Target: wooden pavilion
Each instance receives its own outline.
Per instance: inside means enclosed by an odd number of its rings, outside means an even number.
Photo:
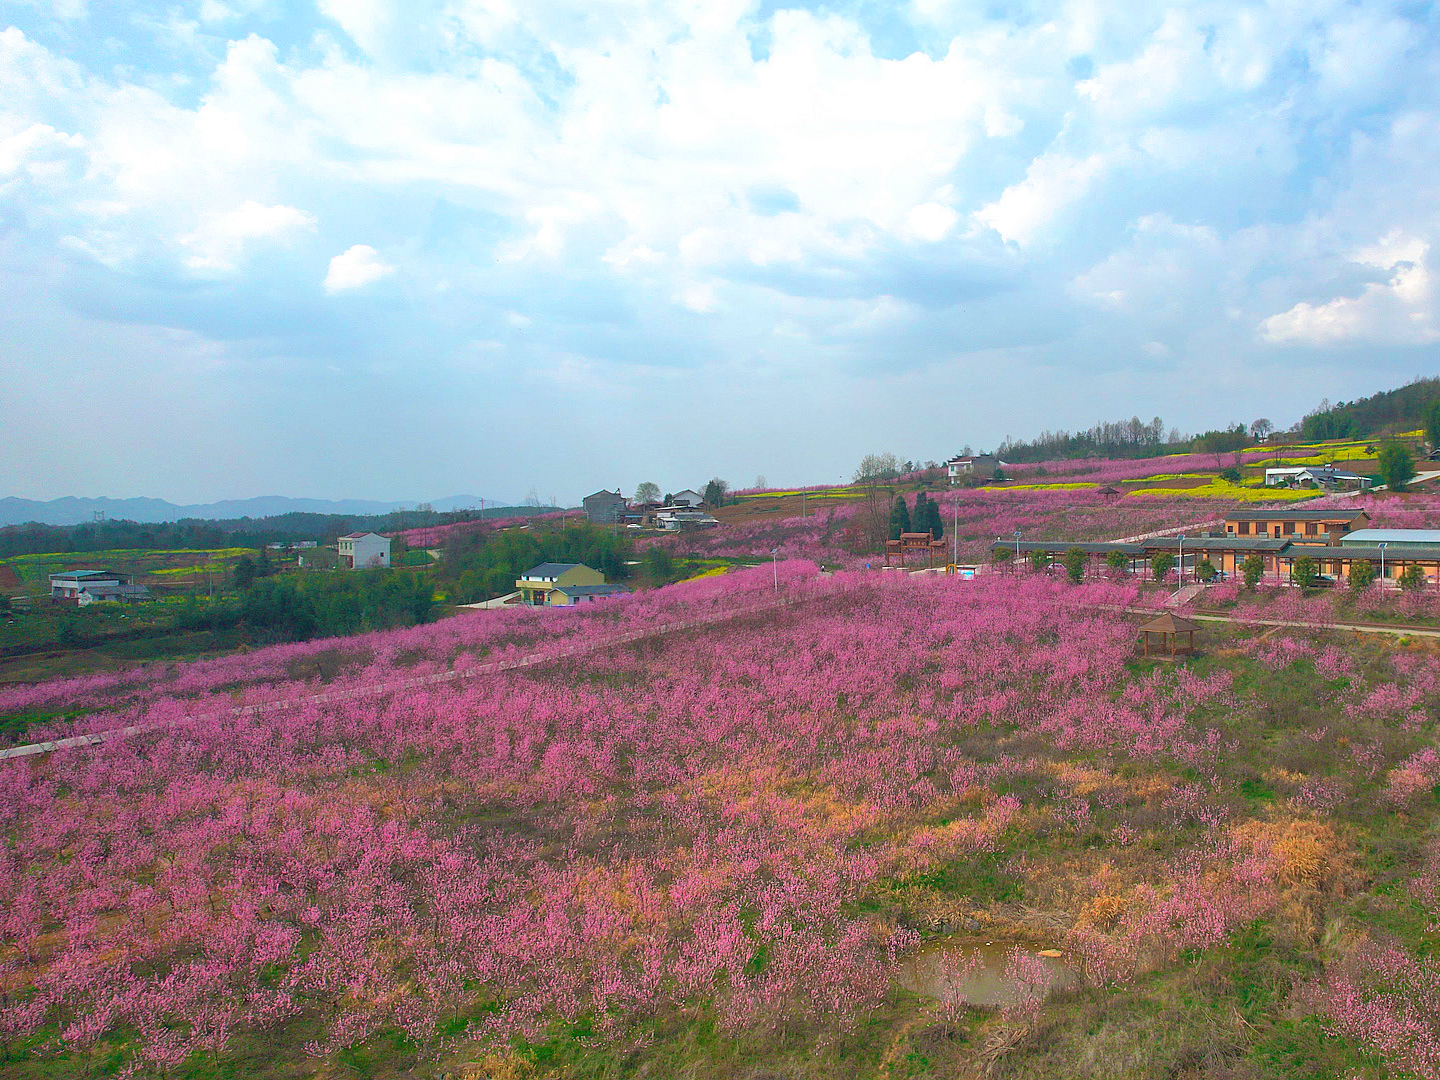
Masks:
[[[1151,635],[1158,635],[1162,641],[1156,655],[1165,655],[1168,647],[1168,655],[1172,658],[1178,655],[1190,655],[1194,653],[1194,634],[1202,628],[1196,623],[1168,612],[1138,628],[1143,636],[1145,656],[1150,656]],[[1178,639],[1182,634],[1186,635],[1187,640],[1185,646],[1178,645]]]

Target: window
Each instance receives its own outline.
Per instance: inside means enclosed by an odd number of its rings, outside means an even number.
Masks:
[[[1306,529],[1307,535],[1314,536],[1318,535],[1319,531],[1319,527],[1318,523],[1312,522],[1307,524]]]
[[[1239,535],[1244,536],[1250,535],[1251,531],[1251,522],[1240,522],[1238,528]]]

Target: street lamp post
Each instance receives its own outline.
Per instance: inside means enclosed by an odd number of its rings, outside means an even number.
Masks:
[[[778,547],[772,549],[772,570],[774,581],[774,589],[776,597],[778,598]]]
[[[1183,544],[1184,538],[1183,533],[1178,534],[1179,548],[1179,556],[1177,568],[1177,595],[1184,586],[1184,563]]]
[[[1020,539],[1022,534],[1020,529],[1014,530],[1014,536],[1016,544],[1016,559],[1018,563],[1020,553]]]
[[[955,500],[954,524],[952,528],[952,538],[954,549],[953,563],[956,565],[956,574],[958,574],[958,530],[959,508],[958,497]]]

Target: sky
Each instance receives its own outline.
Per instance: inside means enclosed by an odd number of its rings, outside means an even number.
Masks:
[[[1436,240],[1440,230],[1440,18],[1432,5],[1287,0],[1188,4],[921,0],[793,5],[743,0],[176,0],[0,0],[0,496],[153,496],[184,503],[261,495],[422,500],[457,493],[570,502],[601,487],[697,487],[716,474],[736,486],[838,482],[870,451],[921,460],[1134,414],[1192,431],[1265,416],[1285,428],[1322,399],[1349,400],[1437,372],[1440,344]]]

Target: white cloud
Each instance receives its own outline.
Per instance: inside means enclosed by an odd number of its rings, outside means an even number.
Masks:
[[[1368,283],[1357,297],[1342,296],[1318,305],[1303,302],[1260,322],[1260,338],[1271,344],[1329,345],[1352,341],[1398,344],[1430,344],[1440,341],[1435,315],[1436,287],[1427,260],[1430,248],[1425,239],[1395,231],[1353,254],[1352,262],[1390,273],[1386,281]]]
[[[1024,179],[1006,189],[997,200],[981,208],[975,215],[977,221],[995,230],[1005,241],[1025,247],[1043,239],[1048,229],[1067,207],[1084,198],[1090,188],[1118,159],[1119,155],[1100,153],[1081,158],[1061,153],[1047,153],[1033,160],[1027,169]]]
[[[320,13],[337,23],[360,48],[368,53],[376,53],[383,43],[385,32],[392,26],[393,6],[383,0],[318,0]]]
[[[911,233],[920,239],[932,243],[938,242],[948,235],[958,219],[958,215],[951,207],[935,203],[927,203],[916,207],[910,214],[908,224]]]
[[[181,237],[181,243],[192,252],[184,261],[192,270],[225,272],[235,269],[248,242],[258,240],[284,241],[301,232],[313,232],[317,225],[314,217],[294,207],[283,205],[264,205],[253,200],[248,200],[232,210],[208,217],[194,232]]]
[[[380,261],[377,251],[369,245],[357,244],[331,259],[323,285],[326,292],[332,294],[363,287],[393,273],[394,267]]]

